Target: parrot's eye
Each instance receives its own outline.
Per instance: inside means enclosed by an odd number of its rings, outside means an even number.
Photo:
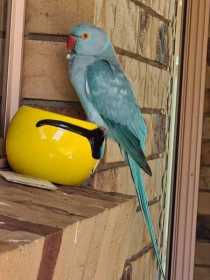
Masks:
[[[83,33],[81,36],[82,39],[85,40],[89,39],[90,36],[89,33]]]

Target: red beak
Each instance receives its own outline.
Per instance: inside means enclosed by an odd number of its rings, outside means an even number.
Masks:
[[[66,43],[67,52],[68,51],[70,51],[74,49],[76,44],[76,40],[77,41],[75,37],[71,35],[70,35],[67,40]]]

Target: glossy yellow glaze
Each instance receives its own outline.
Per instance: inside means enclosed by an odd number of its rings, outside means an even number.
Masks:
[[[51,119],[63,121],[92,130],[97,127],[95,124],[66,116],[43,110],[27,106],[22,106],[16,114],[11,123],[8,130],[6,142],[6,152],[9,163],[14,171],[24,174],[29,175],[48,180],[55,183],[67,185],[78,185],[85,181],[91,174],[99,162],[92,157],[91,146],[86,138],[75,133],[57,127],[45,125],[40,127],[36,127],[36,123],[40,120],[45,119]]]

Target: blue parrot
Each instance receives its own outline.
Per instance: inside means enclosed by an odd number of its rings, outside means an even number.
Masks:
[[[106,32],[96,26],[88,24],[80,24],[71,29],[67,40],[67,44],[69,71],[70,80],[90,121],[94,122],[105,130],[107,136],[115,140],[119,145],[129,165],[134,183],[136,191],[138,202],[143,214],[145,221],[153,246],[154,251],[160,271],[165,280],[164,272],[162,266],[160,253],[156,236],[148,204],[148,198],[145,190],[140,168],[151,177],[152,173],[144,154],[144,149],[147,133],[147,128],[139,107],[136,102],[131,84],[122,70],[111,42]]]

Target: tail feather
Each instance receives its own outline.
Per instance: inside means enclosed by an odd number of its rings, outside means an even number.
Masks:
[[[163,270],[161,259],[160,252],[158,245],[157,238],[154,228],[149,208],[147,195],[145,191],[144,184],[142,177],[140,173],[140,169],[137,163],[128,155],[128,162],[130,167],[136,190],[137,197],[140,207],[141,207],[144,218],[151,240],[153,247],[154,253],[156,257],[158,266],[161,274],[164,280],[166,279],[165,274]]]

